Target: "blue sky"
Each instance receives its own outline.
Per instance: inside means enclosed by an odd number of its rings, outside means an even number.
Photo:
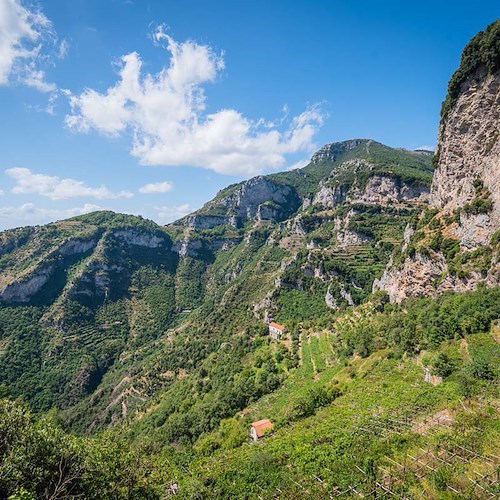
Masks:
[[[136,213],[164,224],[202,205],[226,185],[251,176],[301,165],[323,144],[354,137],[369,137],[389,145],[411,149],[435,144],[440,107],[450,75],[457,66],[463,46],[476,33],[499,16],[499,2],[484,0],[474,6],[464,1],[403,2],[399,1],[174,0],[39,0],[0,0],[0,229],[54,220],[100,208]]]

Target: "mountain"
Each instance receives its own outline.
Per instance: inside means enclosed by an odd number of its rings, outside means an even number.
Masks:
[[[149,399],[192,371],[224,343],[248,330],[261,331],[272,317],[292,327],[300,321],[331,316],[337,309],[361,302],[370,293],[374,277],[381,273],[409,221],[427,202],[432,171],[431,152],[397,150],[365,138],[325,145],[303,169],[257,177],[226,188],[200,210],[164,228],[138,217],[104,212],[98,212],[42,226],[9,230],[0,234],[0,291],[1,339],[0,378],[15,396],[24,396],[38,411],[57,406],[74,428],[80,430],[102,426],[148,405]]]
[[[420,220],[408,228],[402,249],[374,288],[387,290],[392,300],[399,301],[406,297],[437,294],[449,290],[461,291],[474,289],[479,282],[496,287],[500,282],[500,109],[500,53],[499,49],[500,21],[496,21],[474,37],[464,49],[460,66],[450,80],[447,97],[443,103],[441,124],[439,128],[436,159],[436,168],[433,179],[429,210],[421,216]]]

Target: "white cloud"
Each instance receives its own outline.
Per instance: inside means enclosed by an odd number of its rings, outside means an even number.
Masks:
[[[222,109],[213,113],[206,113],[206,98],[203,85],[215,81],[224,66],[222,55],[216,54],[210,47],[191,41],[178,43],[160,28],[153,37],[157,43],[163,43],[170,56],[169,64],[156,74],[143,73],[141,57],[135,51],[122,57],[118,82],[103,93],[88,88],[80,94],[70,96],[71,114],[66,117],[66,125],[76,131],[87,132],[93,129],[104,135],[117,136],[130,131],[132,139],[131,154],[139,159],[144,165],[188,165],[208,168],[220,173],[240,175],[255,175],[267,168],[276,168],[286,165],[285,154],[314,150],[313,137],[323,122],[323,116],[318,106],[312,106],[302,113],[292,118],[285,117],[275,123],[265,120],[250,120],[234,109]]]
[[[27,8],[20,0],[0,0],[0,85],[6,85],[13,81],[33,87],[42,92],[50,92],[56,89],[55,84],[46,81],[46,76],[42,67],[53,60],[53,52],[65,53],[67,49],[67,42],[63,42],[58,46],[57,38],[50,21],[41,11]]]
[[[157,219],[160,224],[166,224],[174,221],[184,216],[193,211],[194,210],[190,208],[189,204],[185,203],[177,206],[165,206],[155,207],[157,211]]]
[[[69,43],[67,40],[63,39],[59,45],[57,56],[60,59],[64,59],[66,56],[68,52],[69,48]]]
[[[286,170],[289,171],[302,168],[306,166],[310,163],[310,159],[302,159],[287,167]]]
[[[17,194],[36,194],[56,200],[87,196],[99,199],[129,198],[134,195],[128,191],[113,192],[103,185],[99,187],[89,187],[83,181],[67,178],[63,178],[41,174],[35,174],[28,168],[17,167],[5,170],[7,175],[16,180],[17,184],[12,188],[12,193]]]
[[[414,148],[414,150],[423,150],[430,151],[434,152],[435,150],[435,146],[431,145],[424,145]]]
[[[145,194],[165,193],[169,191],[173,188],[173,184],[168,181],[163,182],[155,183],[150,183],[143,186],[139,188],[139,192]]]
[[[77,207],[64,209],[50,209],[38,207],[32,203],[27,203],[17,207],[10,206],[4,207],[0,207],[0,226],[11,227],[17,224],[27,224],[31,225],[37,223],[45,223],[56,220],[75,216],[101,209],[98,205],[90,204],[85,204],[81,207]],[[1,223],[2,218],[7,220],[7,226]]]

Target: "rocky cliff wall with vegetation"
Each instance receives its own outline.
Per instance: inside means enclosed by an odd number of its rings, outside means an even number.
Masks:
[[[444,102],[435,158],[436,168],[433,179],[430,200],[431,208],[409,229],[412,233],[374,288],[386,290],[394,302],[409,296],[436,294],[449,290],[461,291],[474,289],[480,281],[491,287],[500,284],[499,242],[500,238],[500,21],[496,21],[473,38],[464,50],[460,66],[450,80],[448,94]]]

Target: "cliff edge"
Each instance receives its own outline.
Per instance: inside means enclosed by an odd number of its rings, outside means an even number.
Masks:
[[[374,290],[386,290],[394,303],[410,296],[433,295],[449,290],[462,291],[474,289],[480,282],[489,287],[500,284],[499,244],[500,207],[500,20],[497,20],[473,38],[464,49],[460,66],[452,76],[443,106],[436,153],[434,161],[436,166],[431,189],[430,206],[413,225],[407,228],[405,241],[386,269],[382,277],[374,282]]]

